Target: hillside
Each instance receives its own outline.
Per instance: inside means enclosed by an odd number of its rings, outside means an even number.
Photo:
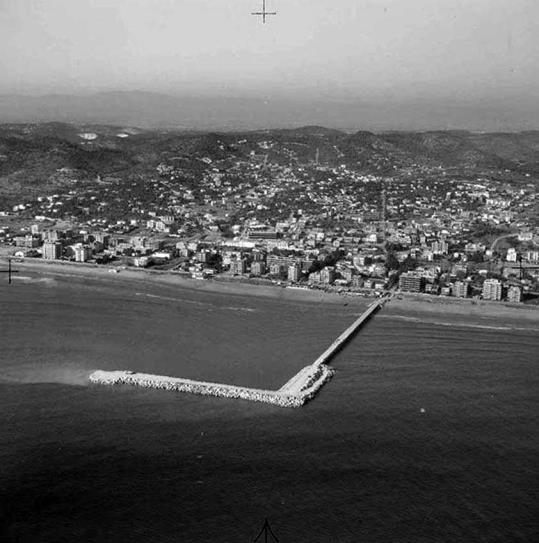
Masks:
[[[319,163],[331,166],[343,164],[366,173],[386,174],[402,168],[420,165],[464,170],[491,171],[508,170],[519,174],[528,173],[533,176],[539,172],[539,132],[505,133],[474,133],[463,131],[399,132],[375,133],[363,131],[352,134],[316,126],[283,130],[271,130],[237,133],[201,133],[159,130],[145,130],[131,127],[102,125],[73,125],[60,123],[0,125],[0,196],[11,197],[30,191],[46,191],[63,186],[65,179],[91,180],[99,176],[155,175],[155,168],[162,163],[180,160],[195,173],[202,167],[201,159],[240,161],[251,160],[253,156],[267,156],[267,162],[313,164],[318,153]]]

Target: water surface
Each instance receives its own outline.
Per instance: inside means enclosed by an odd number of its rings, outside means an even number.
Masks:
[[[129,369],[277,389],[299,369],[312,361],[358,312],[357,306],[311,304],[198,292],[167,286],[118,285],[117,281],[61,279],[0,286],[0,410],[0,541],[84,541],[253,541],[266,515],[281,542],[431,541],[534,541],[537,534],[538,372],[539,333],[530,322],[507,329],[503,323],[416,315],[410,318],[383,310],[332,363],[338,373],[313,402],[296,411],[247,402],[124,387],[87,386],[86,375],[93,369]]]

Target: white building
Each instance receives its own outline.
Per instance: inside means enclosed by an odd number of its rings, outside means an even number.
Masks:
[[[509,248],[507,252],[506,259],[506,261],[511,262],[517,262],[517,254],[516,249],[512,248]]]
[[[76,262],[85,262],[90,259],[91,255],[91,251],[89,247],[80,243],[73,245],[74,258]]]
[[[300,274],[300,270],[299,266],[294,264],[288,267],[288,281],[293,282],[298,282],[299,280]]]
[[[507,300],[510,302],[516,303],[520,303],[522,299],[522,292],[519,286],[512,286],[508,288],[507,296]]]
[[[502,294],[502,286],[500,281],[496,279],[486,279],[483,285],[482,295],[484,300],[493,300],[497,301],[501,300]]]

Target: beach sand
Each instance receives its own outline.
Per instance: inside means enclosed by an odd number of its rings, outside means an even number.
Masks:
[[[412,312],[425,313],[435,315],[457,315],[469,317],[473,317],[508,320],[522,320],[539,322],[539,307],[522,304],[516,304],[479,300],[416,294],[396,294],[387,306],[390,313],[401,314],[408,314]]]
[[[175,272],[165,272],[145,269],[129,268],[125,269],[116,267],[80,263],[38,260],[27,259],[12,262],[13,268],[19,271],[13,275],[14,281],[20,278],[25,272],[48,277],[60,276],[65,277],[86,277],[94,279],[120,282],[124,284],[127,282],[151,284],[162,284],[186,289],[232,295],[264,297],[294,301],[337,304],[355,304],[362,306],[370,302],[371,298],[347,294],[340,294],[311,289],[292,288],[276,285],[266,285],[252,284],[235,280],[198,280],[190,278]],[[5,268],[7,263],[0,257],[0,267]],[[112,271],[118,269],[118,274]]]
[[[81,277],[118,282],[123,284],[127,282],[175,286],[185,289],[238,296],[251,296],[305,302],[336,304],[356,304],[361,307],[370,302],[373,298],[347,294],[340,294],[313,289],[287,288],[277,285],[264,285],[241,282],[237,280],[195,280],[175,272],[167,272],[145,269],[129,268],[125,269],[116,267],[79,263],[25,259],[13,263],[13,268],[20,271],[14,276],[14,280],[23,276],[24,272],[29,272],[47,277]],[[434,315],[458,315],[484,318],[535,321],[539,321],[539,307],[530,305],[436,296],[422,294],[398,293],[392,297],[390,302],[386,304],[386,311],[392,314],[426,313]],[[0,256],[0,265],[4,269],[6,263]],[[118,269],[118,273],[111,272]]]

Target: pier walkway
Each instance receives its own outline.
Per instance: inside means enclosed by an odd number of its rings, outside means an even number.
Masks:
[[[312,364],[304,368],[293,377],[282,387],[276,391],[249,388],[223,384],[205,382],[165,376],[161,376],[127,371],[107,371],[97,370],[88,377],[92,383],[108,385],[124,384],[204,395],[241,399],[266,403],[284,407],[298,407],[315,397],[320,388],[330,379],[334,372],[327,364],[373,314],[383,306],[388,298],[382,298],[372,302],[356,321],[343,332],[337,338]]]
[[[322,364],[326,364],[329,360],[333,358],[351,338],[354,335],[358,332],[361,327],[371,316],[374,313],[384,305],[386,298],[382,298],[372,302],[356,321],[343,332],[337,338],[315,361],[313,365],[317,366]]]

